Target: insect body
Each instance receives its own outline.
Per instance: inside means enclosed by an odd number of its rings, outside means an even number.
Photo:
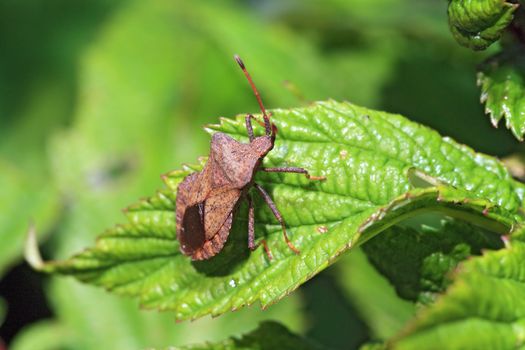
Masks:
[[[182,253],[189,256],[194,260],[204,260],[212,257],[221,251],[229,235],[233,220],[233,216],[242,200],[247,200],[249,205],[248,236],[248,245],[251,250],[256,250],[254,226],[254,209],[249,191],[253,186],[260,193],[281,225],[286,243],[295,253],[299,253],[287,236],[284,222],[280,213],[266,191],[254,181],[254,176],[257,171],[276,172],[288,172],[305,174],[308,178],[320,180],[325,177],[311,177],[305,169],[293,167],[279,168],[267,168],[261,167],[262,161],[266,155],[274,146],[277,129],[266,112],[259,94],[249,74],[240,58],[235,55],[235,59],[245,74],[255,94],[263,115],[265,130],[265,136],[254,137],[252,123],[253,115],[248,114],[245,119],[246,127],[250,142],[246,144],[237,141],[223,133],[215,133],[212,137],[210,155],[202,171],[190,174],[182,181],[177,190],[176,205],[176,230]],[[262,243],[270,260],[271,254],[264,239]]]

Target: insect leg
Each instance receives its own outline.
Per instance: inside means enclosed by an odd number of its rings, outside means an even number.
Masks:
[[[272,168],[268,167],[268,168],[261,167],[260,169],[261,171],[270,172],[274,172],[293,173],[297,173],[304,174],[308,179],[313,180],[324,180],[327,178],[324,176],[314,176],[310,175],[306,169],[297,167],[286,167]]]
[[[248,225],[248,246],[251,251],[255,250],[259,245],[255,244],[254,219],[254,209],[252,200],[251,196],[247,193],[247,199],[249,208]],[[263,239],[260,244],[262,244],[266,254],[269,260],[272,260],[272,255],[265,239]]]
[[[274,215],[281,225],[283,233],[284,238],[289,248],[297,254],[300,254],[300,251],[293,245],[288,237],[286,230],[284,221],[281,214],[274,203],[271,198],[268,194],[261,186],[256,183],[254,183],[255,188],[257,189],[271,210]]]
[[[247,132],[249,137],[250,142],[252,142],[254,140],[254,136],[253,129],[251,121],[252,118],[256,118],[253,115],[249,114],[245,116],[245,119]]]

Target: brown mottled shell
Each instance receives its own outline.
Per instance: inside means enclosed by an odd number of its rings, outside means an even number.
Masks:
[[[257,137],[249,144],[241,143],[222,133],[215,133],[212,138],[210,156],[202,171],[188,175],[180,184],[177,191],[176,206],[176,225],[177,235],[182,253],[189,256],[194,260],[204,260],[212,257],[222,250],[231,229],[234,213],[245,192],[252,183],[253,176],[259,165],[261,160],[273,147],[272,139],[268,136]]]

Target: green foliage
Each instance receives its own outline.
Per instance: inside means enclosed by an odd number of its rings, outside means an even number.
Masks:
[[[464,46],[477,50],[485,49],[505,34],[501,52],[491,57],[478,68],[477,82],[481,89],[481,102],[485,104],[485,113],[489,114],[492,124],[496,127],[503,117],[506,125],[518,140],[523,141],[523,136],[525,132],[524,102],[524,79],[525,73],[523,40],[525,11],[521,7],[524,3],[495,0],[487,1],[469,0],[450,0],[448,10],[450,30],[457,42]]]
[[[266,322],[259,325],[257,329],[239,338],[231,338],[224,341],[212,344],[192,345],[176,348],[169,349],[190,350],[244,350],[255,349],[268,350],[272,349],[293,350],[320,350],[324,348],[314,343],[293,334],[280,324],[275,322]]]
[[[485,104],[485,112],[490,115],[492,125],[497,126],[501,118],[505,118],[506,127],[511,130],[515,137],[522,142],[525,131],[525,81],[524,77],[525,71],[525,53],[521,47],[513,47],[491,58],[484,63],[478,73],[478,84],[481,88],[481,102]]]
[[[524,342],[523,331],[523,316],[525,312],[525,305],[523,301],[525,296],[524,273],[525,243],[514,239],[506,248],[495,252],[486,252],[480,257],[475,257],[460,265],[454,273],[454,282],[443,296],[438,299],[435,304],[421,311],[419,315],[406,329],[401,335],[392,341],[391,347],[395,349],[468,349],[491,348],[512,349],[522,347]]]
[[[275,302],[335,261],[343,252],[365,241],[399,221],[422,211],[440,211],[483,226],[500,233],[506,232],[513,223],[521,201],[523,186],[512,180],[499,163],[396,115],[373,111],[349,104],[331,101],[318,103],[308,108],[273,111],[273,117],[280,131],[274,148],[264,164],[274,166],[290,164],[306,167],[314,174],[324,174],[328,180],[321,182],[311,182],[299,175],[258,174],[256,180],[270,190],[287,223],[294,243],[303,253],[296,255],[283,243],[281,232],[268,210],[257,201],[256,232],[266,237],[275,260],[269,261],[261,248],[251,254],[246,246],[245,212],[238,215],[228,244],[216,258],[201,262],[192,262],[180,253],[175,236],[174,207],[176,189],[183,177],[200,167],[170,173],[163,178],[169,188],[127,209],[128,223],[109,230],[98,239],[95,247],[64,261],[45,263],[37,267],[44,271],[72,275],[85,282],[102,286],[119,294],[138,297],[143,307],[174,311],[176,319],[196,318],[208,314],[216,315],[260,301],[263,307]],[[210,130],[219,130],[246,140],[242,117],[235,120],[223,119],[222,125],[210,126]],[[424,169],[429,175],[416,171],[414,167]],[[369,181],[373,173],[376,181]]]
[[[8,289],[37,291],[42,284],[52,317],[21,329],[12,340],[4,338],[9,349],[135,349],[218,341],[253,330],[261,320],[277,320],[292,331],[332,347],[348,349],[370,340],[363,348],[378,349],[397,346],[479,348],[485,340],[505,345],[521,344],[521,312],[519,288],[505,288],[506,279],[492,283],[471,262],[487,258],[486,271],[508,266],[510,254],[496,233],[505,234],[523,220],[523,185],[513,181],[499,162],[397,116],[341,103],[327,102],[300,109],[316,100],[347,100],[376,109],[396,111],[476,149],[503,157],[516,148],[512,134],[479,121],[482,111],[472,73],[481,56],[456,44],[480,50],[501,38],[501,45],[492,45],[487,53],[502,50],[479,67],[478,80],[487,112],[495,125],[502,117],[517,139],[523,138],[523,1],[449,1],[447,29],[447,1],[368,0],[266,0],[262,2],[173,0],[112,2],[51,0],[45,3],[32,0],[0,3],[0,119],[0,212],[0,274],[19,261],[26,229],[32,221],[41,237],[43,255],[63,262],[45,265],[117,292],[113,293],[66,278],[31,275],[16,284],[10,275],[1,283]],[[302,248],[301,260],[289,251],[272,216],[261,201],[257,202],[257,238],[267,237],[275,259],[268,262],[261,250],[251,253],[246,247],[246,208],[241,207],[227,247],[214,261],[195,264],[180,255],[173,234],[173,193],[182,177],[199,166],[168,174],[166,189],[132,207],[126,214],[128,222],[103,234],[98,244],[70,260],[70,254],[92,245],[96,234],[119,221],[120,208],[158,187],[158,174],[207,153],[209,138],[199,127],[224,116],[257,109],[252,94],[231,57],[236,52],[244,58],[268,107],[295,108],[274,112],[280,131],[275,149],[266,160],[270,165],[303,165],[316,174],[328,174],[327,182],[313,184],[298,175],[257,174],[257,179],[271,192],[286,220],[294,243]],[[173,313],[148,312],[137,308],[136,299],[154,308],[192,306],[182,314],[189,318],[260,300],[270,304],[336,260],[337,264],[321,276],[263,312],[257,306],[193,322],[173,323]],[[288,338],[294,349],[303,341],[276,324],[264,325],[266,331],[217,343],[216,347],[264,348],[265,340]],[[246,141],[243,119],[208,128]],[[0,313],[8,312],[4,329],[12,328],[17,308],[8,295]],[[37,309],[38,305],[24,293],[23,303]],[[495,313],[480,321],[485,306]],[[461,330],[474,330],[452,343]],[[339,309],[331,323],[325,315]],[[119,297],[118,293],[132,295],[134,300]],[[521,249],[511,255],[519,261]]]
[[[424,304],[433,302],[434,297],[445,291],[450,281],[446,277],[448,272],[455,268],[459,262],[472,256],[481,254],[481,249],[500,249],[503,244],[499,237],[491,233],[484,232],[477,227],[448,219],[437,227],[423,226],[417,229],[410,227],[393,227],[368,242],[363,248],[366,253],[376,268],[389,279],[396,288],[398,295],[406,299],[417,301]],[[400,251],[413,252],[410,254],[399,254]]]
[[[499,39],[504,29],[509,25],[513,18],[513,13],[519,5],[513,3],[501,0],[449,0],[448,14],[449,18],[449,26],[452,33],[457,42],[466,47],[476,50],[483,50]]]

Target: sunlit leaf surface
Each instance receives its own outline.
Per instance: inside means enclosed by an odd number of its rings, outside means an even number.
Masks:
[[[287,223],[292,241],[301,251],[300,255],[294,254],[283,241],[281,229],[261,200],[256,201],[256,232],[258,238],[266,237],[274,258],[270,261],[260,248],[251,254],[246,245],[246,213],[243,207],[238,214],[227,245],[219,255],[207,261],[193,262],[179,252],[179,244],[175,238],[174,207],[176,189],[183,177],[200,167],[171,172],[164,177],[167,188],[129,208],[126,212],[128,223],[114,227],[98,238],[96,246],[64,261],[45,264],[40,269],[76,276],[80,280],[105,287],[119,294],[138,297],[143,307],[174,311],[177,319],[194,318],[209,314],[217,315],[258,301],[265,306],[277,301],[333,262],[342,253],[379,233],[399,221],[423,211],[439,211],[485,227],[500,234],[508,232],[512,224],[519,219],[517,212],[522,200],[523,186],[512,180],[506,170],[495,159],[479,154],[401,116],[368,110],[351,104],[330,101],[317,103],[307,108],[273,111],[273,118],[279,129],[276,146],[265,161],[266,166],[290,165],[306,167],[312,174],[327,176],[326,181],[310,181],[297,174],[257,174],[256,180],[270,192]],[[222,124],[209,129],[228,133],[236,137],[245,138],[243,116],[234,120],[224,119]]]

